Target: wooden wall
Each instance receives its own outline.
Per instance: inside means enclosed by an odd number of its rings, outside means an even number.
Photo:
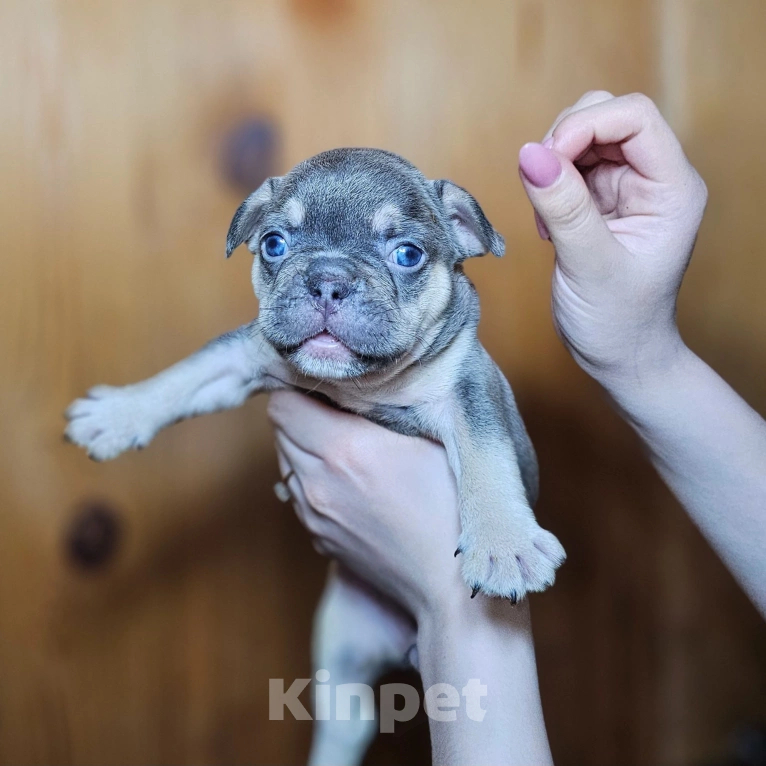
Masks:
[[[478,0],[112,0],[5,0],[0,6],[0,235],[3,247],[0,322],[0,764],[300,763],[310,734],[306,723],[268,721],[268,677],[308,677],[308,630],[324,567],[289,510],[270,494],[277,472],[262,400],[241,411],[178,425],[146,451],[97,466],[60,440],[62,409],[92,383],[125,383],[150,374],[255,314],[246,252],[225,263],[222,248],[230,217],[246,190],[226,180],[221,156],[233,131],[249,120],[273,126],[273,163],[279,171],[320,150],[341,145],[373,145],[402,153],[433,177],[450,177],[473,191],[509,242],[510,257],[470,264],[483,300],[482,338],[513,381],[540,455],[543,487],[539,515],[562,538],[570,557],[554,591],[533,599],[543,699],[558,764],[693,764],[724,757],[732,734],[743,721],[766,722],[766,627],[641,457],[633,437],[562,349],[552,329],[549,311],[550,246],[539,241],[515,170],[518,147],[542,136],[557,112],[591,88],[647,92],[659,101],[711,189],[709,210],[681,299],[680,319],[686,338],[762,412],[766,411],[766,239],[762,209],[766,201],[766,51],[766,5],[758,0]],[[427,733],[424,725],[377,743],[369,762],[427,760]]]

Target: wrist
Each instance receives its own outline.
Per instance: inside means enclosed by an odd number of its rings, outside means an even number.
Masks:
[[[460,559],[449,554],[449,561],[444,560],[444,565],[438,568],[434,567],[435,577],[423,581],[426,586],[421,593],[413,612],[418,627],[432,627],[438,631],[446,624],[461,628],[476,620],[484,617],[484,604],[496,601],[481,595],[471,599],[471,589],[466,585],[461,572]]]
[[[631,350],[629,354],[610,364],[594,366],[579,364],[582,368],[602,386],[613,398],[617,399],[634,391],[654,384],[667,378],[684,360],[689,352],[680,335],[677,327],[674,323],[671,327],[650,333],[637,342],[624,344]]]
[[[434,764],[496,763],[501,764],[552,764],[540,701],[528,604],[526,600],[514,607],[508,600],[480,596],[473,600],[468,596],[463,599],[451,601],[449,607],[424,614],[418,627],[417,644],[419,667],[425,690],[437,684],[450,684],[465,700],[453,723],[430,722]]]
[[[625,374],[612,376],[599,380],[622,417],[637,430],[641,431],[646,419],[652,420],[657,412],[674,392],[683,390],[690,377],[695,375],[695,367],[701,360],[681,341],[679,336],[679,344],[664,350],[655,363],[637,368]]]
[[[516,606],[504,599],[481,596],[471,600],[470,593],[462,586],[447,597],[427,602],[415,615],[419,636],[430,637],[447,633],[456,637],[471,640],[479,635],[490,636],[494,634],[501,636],[507,633],[508,628],[515,626],[529,627],[529,608],[526,600]]]

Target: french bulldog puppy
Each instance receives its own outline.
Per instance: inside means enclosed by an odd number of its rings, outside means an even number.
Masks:
[[[256,320],[211,342],[198,352],[145,381],[121,387],[97,386],[68,408],[66,436],[96,460],[113,459],[126,450],[145,447],[162,428],[186,418],[240,406],[253,394],[287,388],[321,393],[337,405],[398,432],[437,440],[444,445],[459,488],[461,535],[456,544],[464,578],[471,591],[514,601],[549,587],[566,554],[556,538],[537,524],[532,509],[538,494],[537,460],[506,379],[476,338],[480,301],[462,267],[465,259],[490,252],[502,256],[505,244],[470,193],[448,180],[430,181],[405,159],[382,150],[352,148],[326,151],[301,163],[284,176],[267,179],[237,210],[228,233],[226,255],[245,242],[254,256],[251,279],[261,306]]]

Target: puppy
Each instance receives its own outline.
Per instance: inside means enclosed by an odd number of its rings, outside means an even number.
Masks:
[[[551,585],[565,554],[557,539],[538,525],[532,511],[539,490],[536,458],[507,381],[477,339],[479,304],[476,291],[462,269],[465,259],[487,253],[504,254],[504,243],[470,193],[447,180],[429,181],[405,159],[378,149],[337,149],[309,158],[282,177],[268,179],[241,204],[232,221],[226,244],[227,257],[244,242],[254,255],[252,282],[261,307],[256,320],[215,340],[196,353],[146,381],[122,387],[98,386],[68,407],[66,436],[96,460],[113,459],[125,450],[145,447],[161,429],[182,419],[239,406],[256,393],[285,388],[320,392],[340,408],[357,413],[396,432],[435,439],[444,445],[459,488],[461,532],[456,551],[472,597],[478,592],[515,601]],[[349,584],[334,577],[323,600],[328,604]]]

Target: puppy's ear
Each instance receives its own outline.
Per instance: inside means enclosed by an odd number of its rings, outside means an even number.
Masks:
[[[281,177],[271,177],[266,180],[257,190],[247,197],[237,210],[233,218],[227,235],[226,248],[227,259],[237,247],[250,238],[254,232],[260,218],[264,205],[272,199],[281,181]]]
[[[448,180],[437,180],[432,182],[434,189],[442,204],[450,225],[452,238],[461,256],[460,260],[490,252],[501,257],[505,251],[505,240],[492,226],[474,197],[463,188]]]

